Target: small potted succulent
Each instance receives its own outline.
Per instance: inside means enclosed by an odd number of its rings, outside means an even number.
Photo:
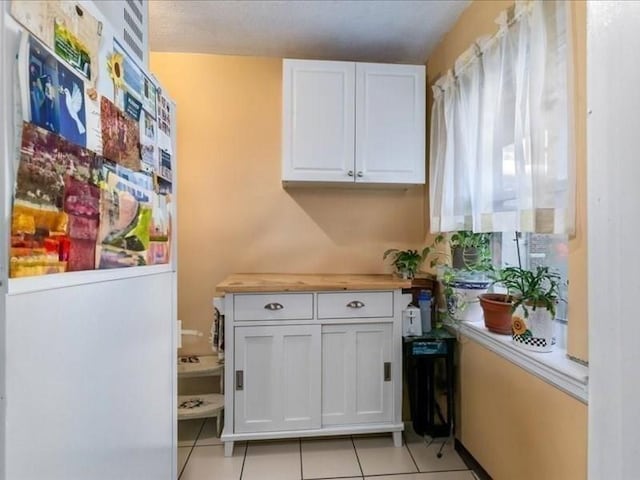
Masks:
[[[558,273],[545,266],[538,266],[533,270],[529,270],[518,267],[507,267],[499,271],[495,277],[496,281],[507,289],[508,294],[486,294],[481,297],[481,304],[485,314],[485,323],[490,318],[487,328],[491,325],[492,309],[502,308],[502,321],[510,320],[512,338],[515,343],[525,349],[542,352],[548,352],[552,350],[554,342],[554,324],[556,307],[560,297],[559,290],[561,278]],[[500,324],[498,333],[507,333],[504,324]],[[501,298],[491,297],[497,295]]]

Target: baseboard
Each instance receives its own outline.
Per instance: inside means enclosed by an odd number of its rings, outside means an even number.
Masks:
[[[492,480],[492,478],[473,456],[464,446],[458,439],[455,439],[455,449],[459,455],[465,463],[476,475],[480,480]]]

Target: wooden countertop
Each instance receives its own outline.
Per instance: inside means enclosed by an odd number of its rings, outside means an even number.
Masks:
[[[377,274],[369,275],[357,274],[233,274],[216,286],[216,292],[229,293],[272,292],[331,290],[331,291],[356,290],[385,290],[411,287],[411,281],[398,278],[391,275]]]

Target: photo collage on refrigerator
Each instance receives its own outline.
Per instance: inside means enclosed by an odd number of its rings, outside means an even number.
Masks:
[[[73,2],[12,0],[11,14],[24,28],[16,63],[23,123],[16,166],[11,228],[10,278],[68,272],[163,264],[170,262],[173,199],[173,151],[171,135],[172,104],[153,77],[141,67],[116,38],[106,34],[105,24]]]

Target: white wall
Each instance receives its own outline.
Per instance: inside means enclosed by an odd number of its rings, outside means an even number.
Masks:
[[[640,322],[638,316],[638,294],[640,290],[640,260],[638,240],[640,236],[640,142],[640,63],[636,60],[640,46],[640,2],[590,0],[588,4],[587,49],[588,148],[588,194],[589,296],[588,300],[590,349],[589,448],[589,479],[638,479],[640,468],[640,414],[640,378],[637,373],[640,362]]]

